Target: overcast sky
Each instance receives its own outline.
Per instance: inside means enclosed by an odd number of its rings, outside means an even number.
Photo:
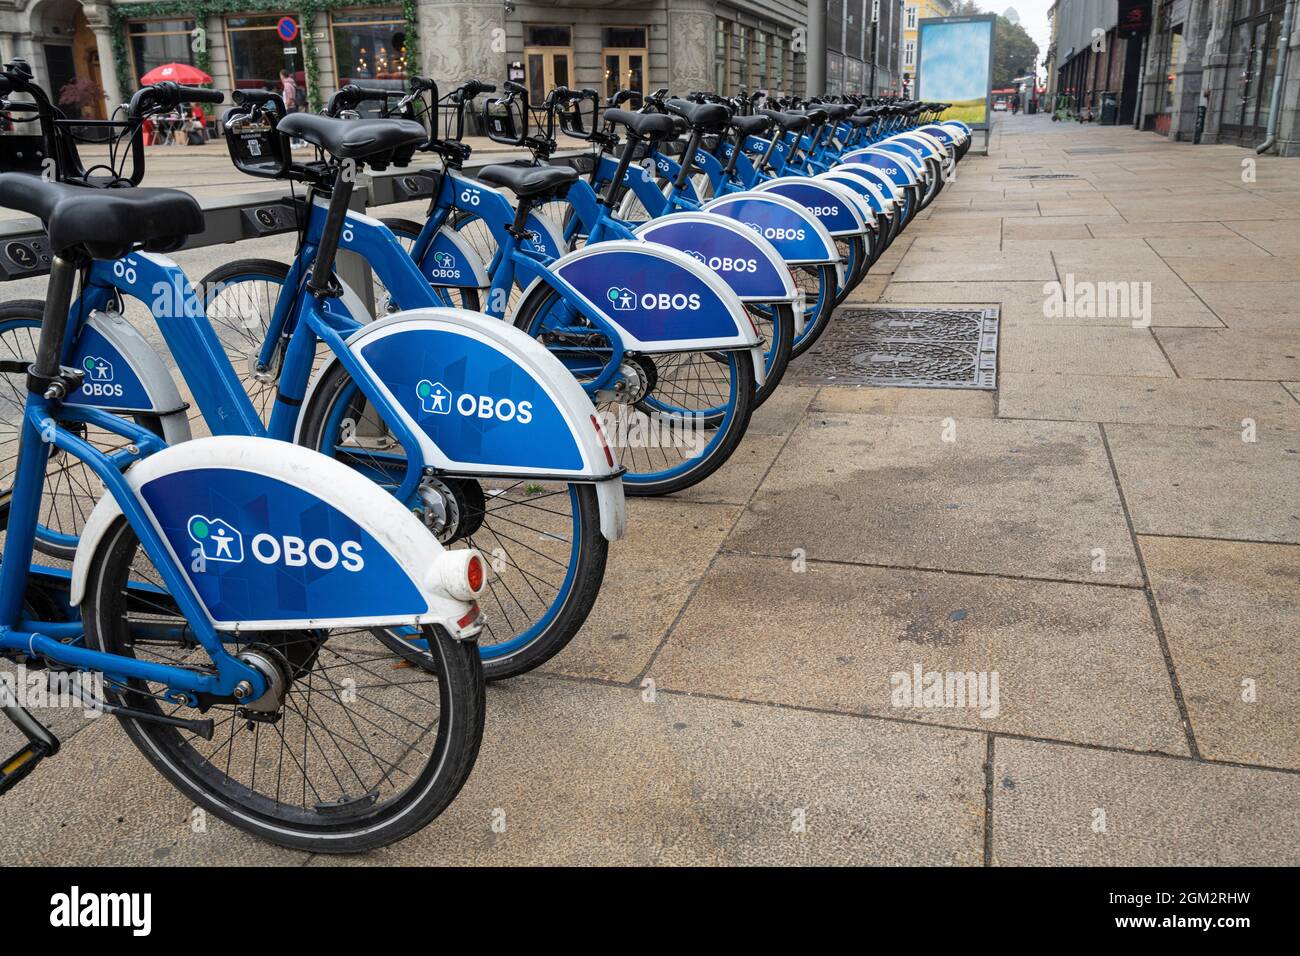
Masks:
[[[1053,0],[977,0],[978,5],[986,12],[1004,14],[1011,7],[1019,14],[1020,24],[1039,46],[1039,65],[1041,70],[1042,57],[1045,53],[1050,39],[1050,33],[1047,12]]]

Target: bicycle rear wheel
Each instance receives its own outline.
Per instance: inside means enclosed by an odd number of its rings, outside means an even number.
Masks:
[[[421,631],[436,665],[432,669],[408,668],[366,628],[344,628],[275,632],[242,632],[225,646],[232,653],[255,653],[275,668],[282,680],[273,710],[253,712],[235,703],[213,702],[202,710],[163,699],[163,686],[136,679],[109,683],[108,702],[171,717],[213,720],[211,739],[185,728],[120,716],[124,731],[155,768],[197,806],[248,832],[283,846],[328,853],[358,852],[388,845],[421,829],[447,807],[468,778],[478,752],[485,716],[483,679],[474,642],[455,642],[442,628],[424,627]],[[214,666],[165,591],[126,519],[117,519],[92,558],[83,610],[88,646],[108,653],[196,669]]]
[[[730,457],[742,438],[754,406],[755,378],[750,352],[746,350],[676,352],[626,356],[619,376],[629,391],[622,399],[597,399],[596,406],[610,441],[625,469],[624,488],[627,495],[665,495],[688,488],[708,477]],[[609,345],[595,326],[575,340],[571,332],[556,332],[557,327],[570,328],[577,319],[555,289],[544,285],[535,288],[516,313],[515,326],[543,342],[582,381],[593,381],[608,365]]]

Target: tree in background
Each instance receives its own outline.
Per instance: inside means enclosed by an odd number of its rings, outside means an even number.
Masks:
[[[1014,78],[1036,71],[1039,51],[1038,45],[1019,24],[1013,24],[999,14],[996,23],[994,45],[993,76],[993,89],[1009,87]]]

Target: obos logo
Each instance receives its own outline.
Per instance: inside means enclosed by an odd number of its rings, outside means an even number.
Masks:
[[[460,270],[453,255],[444,251],[434,252],[433,261],[433,266],[428,273],[430,278],[436,278],[455,279],[460,277]]]
[[[123,393],[121,385],[114,383],[115,372],[112,363],[100,357],[88,356],[83,362],[87,380],[82,384],[82,392],[88,395],[99,397],[121,397]]]
[[[364,567],[361,543],[350,539],[337,545],[328,539],[318,538],[308,542],[299,537],[290,535],[274,536],[264,532],[253,537],[249,548],[255,560],[264,565],[282,564],[288,567],[303,567],[309,563],[323,571],[339,567],[350,572],[360,572]],[[224,520],[195,515],[186,523],[189,536],[198,546],[196,556],[205,561],[224,563],[242,563],[245,558],[243,537],[240,531]]]
[[[765,227],[753,222],[742,223],[756,233],[767,239],[802,241],[807,236],[804,227],[791,227],[769,226]]]
[[[633,311],[638,305],[645,310],[654,310],[695,311],[700,309],[701,301],[698,293],[644,293],[638,298],[637,294],[629,289],[621,287],[610,287],[607,291],[607,298],[612,303],[614,311]]]
[[[686,250],[688,254],[692,256],[715,272],[726,273],[726,272],[751,273],[758,271],[758,263],[756,259],[747,259],[715,256],[707,257],[702,253],[691,250]]]
[[[514,421],[527,426],[532,420],[532,403],[528,401],[516,402],[508,398],[496,399],[490,396],[479,396],[469,393],[463,393],[457,397],[453,392],[441,383],[422,380],[416,386],[416,393],[423,411],[430,414],[448,415],[453,410],[465,417],[476,417],[482,419],[494,419],[505,422]]]

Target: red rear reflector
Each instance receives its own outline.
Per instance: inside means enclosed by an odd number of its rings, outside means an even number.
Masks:
[[[474,602],[471,606],[470,610],[461,618],[457,622],[457,628],[464,629],[471,626],[479,619],[481,612],[478,603]]]
[[[601,426],[596,416],[592,415],[590,418],[596,432],[609,467],[614,467],[614,459]]]
[[[484,569],[482,560],[476,555],[471,557],[467,564],[467,582],[471,591],[476,593],[483,587],[484,581]]]

